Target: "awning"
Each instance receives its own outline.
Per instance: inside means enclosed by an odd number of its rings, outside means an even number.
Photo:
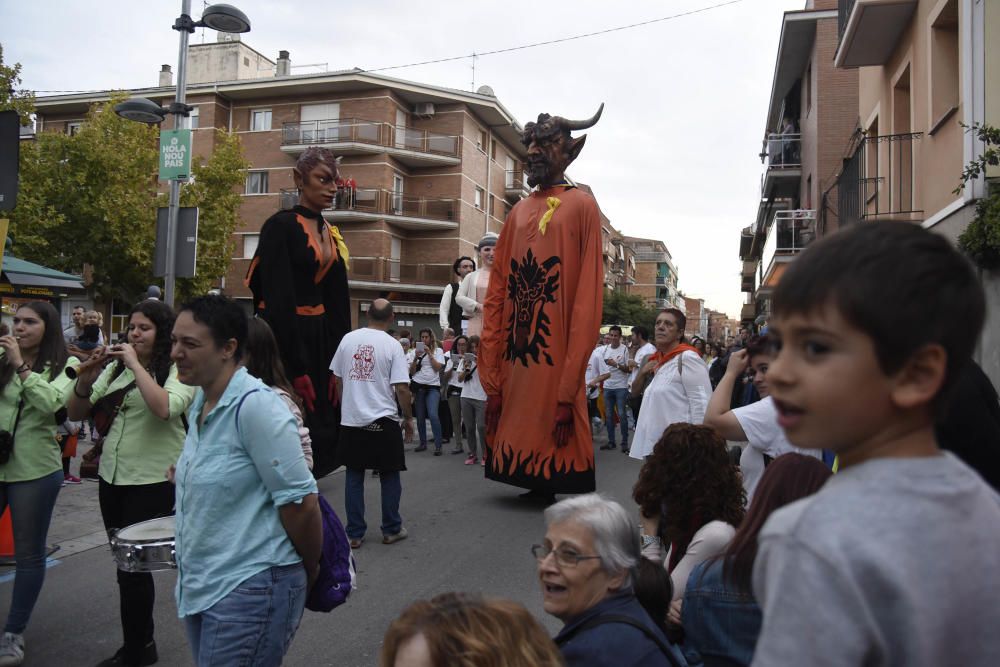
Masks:
[[[393,312],[396,314],[410,314],[435,315],[439,315],[439,306],[429,305],[423,305],[400,303],[393,302]],[[363,302],[360,307],[362,312],[367,312],[372,303],[368,302]]]
[[[50,289],[84,291],[85,289],[80,276],[63,272],[8,255],[3,257],[2,272],[2,278],[11,285],[23,288],[46,288]]]

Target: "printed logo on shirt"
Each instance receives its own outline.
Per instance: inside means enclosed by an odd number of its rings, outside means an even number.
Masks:
[[[511,272],[508,278],[508,295],[514,306],[508,324],[508,343],[505,358],[513,362],[519,360],[527,368],[529,355],[535,363],[539,363],[539,355],[544,356],[545,363],[554,366],[551,355],[543,349],[548,348],[547,337],[552,334],[548,326],[551,320],[544,312],[546,303],[555,303],[555,295],[558,289],[560,274],[554,270],[561,262],[559,257],[553,256],[539,264],[530,248],[521,263],[511,259]]]
[[[352,366],[349,376],[350,380],[374,382],[375,355],[375,349],[374,345],[368,344],[363,344],[358,346],[352,358]]]

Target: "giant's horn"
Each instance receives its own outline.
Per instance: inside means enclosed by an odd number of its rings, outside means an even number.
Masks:
[[[590,119],[582,121],[576,121],[564,119],[562,124],[565,129],[569,131],[575,131],[587,129],[595,125],[599,120],[602,114],[605,103],[601,103],[600,107],[594,115]]]

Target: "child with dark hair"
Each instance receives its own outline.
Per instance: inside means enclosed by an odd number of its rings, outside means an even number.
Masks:
[[[984,319],[984,293],[969,263],[942,237],[913,224],[887,222],[854,226],[811,245],[789,266],[774,294],[770,334],[776,338],[778,352],[767,373],[780,424],[793,444],[813,449],[831,449],[839,455],[840,471],[818,493],[775,512],[760,532],[752,586],[765,616],[755,652],[753,664],[864,665],[983,665],[1000,663],[1000,633],[996,633],[1000,595],[1000,498],[976,473],[950,453],[940,451],[934,435],[935,412],[946,402],[948,391],[972,353]]]

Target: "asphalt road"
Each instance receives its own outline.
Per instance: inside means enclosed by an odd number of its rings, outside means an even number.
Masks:
[[[403,474],[402,517],[411,537],[394,545],[381,545],[378,479],[366,479],[366,517],[369,527],[368,541],[355,553],[359,571],[359,587],[346,604],[326,615],[307,611],[284,664],[295,666],[376,666],[384,632],[392,620],[412,601],[449,591],[472,591],[513,599],[525,605],[554,635],[561,624],[543,612],[529,545],[540,542],[544,532],[541,505],[516,498],[520,490],[485,480],[481,466],[463,466],[464,455],[434,457],[428,452],[407,454],[408,471]],[[52,667],[91,666],[114,653],[121,644],[117,588],[113,563],[108,547],[95,547],[60,558],[57,552],[26,634],[26,665]],[[161,665],[172,667],[192,664],[181,621],[177,620],[173,594],[174,572],[157,573],[156,636]],[[616,451],[597,451],[598,490],[636,512],[629,494],[640,464]],[[320,482],[320,490],[343,519],[343,474],[334,474]],[[0,569],[0,609],[8,609],[13,583],[3,573],[12,573],[12,567]],[[79,505],[93,495],[93,512],[97,512],[96,483],[71,488]],[[594,448],[606,441],[599,435]]]

